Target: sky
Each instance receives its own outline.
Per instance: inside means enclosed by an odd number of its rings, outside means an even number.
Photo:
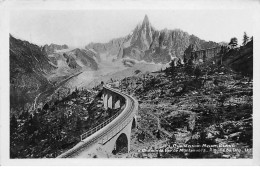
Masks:
[[[133,31],[137,24],[142,22],[145,15],[147,15],[151,24],[155,29],[160,30],[166,28],[170,30],[173,29],[180,29],[207,41],[223,42],[221,41],[229,42],[231,37],[238,37],[238,44],[242,43],[243,32],[247,32],[250,37],[254,33],[254,24],[253,11],[238,9],[228,10],[224,9],[220,10],[143,10],[113,10],[30,10],[12,10],[10,13],[10,33],[17,38],[29,41],[38,45],[51,44],[49,43],[62,44],[66,44],[72,47],[83,47],[91,42],[99,42],[103,43],[115,38],[126,36]]]

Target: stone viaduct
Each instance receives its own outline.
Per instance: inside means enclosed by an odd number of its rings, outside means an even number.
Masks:
[[[109,88],[108,86],[104,86],[102,91],[102,95],[103,103],[105,109],[111,108],[112,109],[118,109],[119,111],[111,117],[94,128],[85,133],[81,135],[81,142],[79,143],[71,149],[57,157],[60,158],[90,158],[99,153],[106,154],[116,153],[121,150],[127,150],[124,152],[129,152],[130,146],[131,132],[132,128],[136,127],[136,115],[138,112],[138,102],[131,96],[121,92],[115,89]]]

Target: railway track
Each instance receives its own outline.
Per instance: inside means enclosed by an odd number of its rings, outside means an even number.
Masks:
[[[134,98],[130,96],[125,93],[120,92],[117,90],[111,88],[105,87],[104,88],[109,90],[125,98],[126,105],[125,106],[124,110],[113,120],[108,124],[101,129],[97,131],[91,136],[88,137],[71,149],[57,157],[60,158],[70,158],[79,154],[79,153],[84,151],[88,149],[92,146],[96,144],[105,137],[109,135],[110,133],[114,134],[112,137],[114,136],[128,125],[131,121],[135,114],[134,113],[134,109],[138,107],[136,107],[137,102]],[[113,132],[113,131],[117,131],[118,132]],[[119,130],[116,129],[120,128],[119,129]],[[110,139],[106,140],[109,141],[109,140]]]

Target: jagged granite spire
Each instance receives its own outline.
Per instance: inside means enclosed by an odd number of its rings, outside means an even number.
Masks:
[[[145,15],[142,25],[144,25],[149,24],[149,20],[147,15]]]

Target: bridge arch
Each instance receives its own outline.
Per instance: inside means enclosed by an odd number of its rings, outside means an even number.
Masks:
[[[115,146],[113,151],[111,152],[114,154],[116,154],[120,152],[121,153],[128,153],[128,139],[126,134],[125,133],[121,133],[117,139],[115,143]]]

